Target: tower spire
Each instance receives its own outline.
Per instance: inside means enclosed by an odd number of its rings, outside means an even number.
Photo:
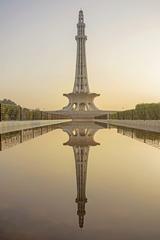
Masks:
[[[85,34],[85,27],[83,11],[81,9],[79,12],[79,18],[77,26],[77,34],[75,38],[77,42],[77,49],[76,66],[75,81],[73,91],[75,93],[89,93],[89,89],[87,73],[86,56],[85,41],[86,43],[87,37]]]
[[[82,9],[79,11],[79,23],[83,22],[81,23],[83,23],[84,21],[84,17]]]

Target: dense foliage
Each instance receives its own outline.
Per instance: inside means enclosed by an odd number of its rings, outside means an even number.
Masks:
[[[112,114],[110,114],[110,119],[131,120],[160,120],[160,103],[142,103],[144,104],[140,104],[136,105],[135,109],[128,110],[119,112]],[[105,115],[98,118],[103,118],[103,119],[108,117],[109,116]]]
[[[16,107],[17,104],[13,101],[9,99],[2,99],[4,100],[0,100],[0,103],[6,104],[15,105]]]
[[[13,104],[1,104],[1,120],[7,121],[12,120],[19,120],[20,118],[20,107]]]
[[[6,104],[0,103],[0,121],[4,121],[19,120],[50,120],[55,119],[68,118],[64,116],[59,116],[59,115],[42,111],[41,111],[38,109],[32,110],[25,108],[23,108],[20,106],[12,104]]]

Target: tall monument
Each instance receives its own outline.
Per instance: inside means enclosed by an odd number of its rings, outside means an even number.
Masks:
[[[97,111],[98,109],[93,102],[95,97],[99,96],[99,94],[94,93],[90,93],[88,81],[87,71],[86,56],[86,52],[85,45],[87,38],[85,34],[85,27],[83,11],[81,9],[79,12],[79,17],[77,27],[77,35],[75,38],[77,42],[77,50],[76,65],[75,80],[73,89],[72,93],[66,94],[62,94],[65,96],[69,99],[69,103],[65,108],[64,106],[63,110],[70,111],[84,112],[85,111]]]
[[[109,119],[109,113],[113,113],[116,111],[100,110],[95,106],[94,101],[95,97],[99,96],[100,94],[90,92],[87,73],[86,52],[85,44],[86,44],[87,37],[85,34],[85,27],[83,11],[81,10],[80,9],[79,14],[77,28],[77,34],[75,38],[77,43],[76,69],[75,74],[75,80],[72,92],[67,94],[62,94],[67,97],[69,101],[68,105],[63,108],[63,109],[55,111],[51,111],[52,114],[55,114],[55,116],[61,116],[61,118],[69,118],[73,120],[91,120],[95,119],[95,117],[106,115],[107,115]]]

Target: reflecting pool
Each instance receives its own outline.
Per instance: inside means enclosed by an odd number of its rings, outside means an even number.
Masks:
[[[21,130],[7,132],[0,135],[0,236],[0,240],[56,240],[87,239],[115,240],[119,239],[128,240],[142,239],[149,240],[156,240],[160,239],[160,230],[159,226],[160,218],[160,134],[134,129],[130,129],[122,127],[113,127],[101,122],[66,122],[57,124],[45,126],[38,126]]]

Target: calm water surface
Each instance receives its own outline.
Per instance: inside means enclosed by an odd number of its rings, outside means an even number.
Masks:
[[[75,240],[79,239],[106,240],[106,239],[113,240],[121,239],[126,240],[160,240],[160,134],[124,128],[117,128],[98,123],[78,122],[80,123],[65,123],[52,126],[40,127],[33,128],[21,131],[15,131],[0,135],[0,240]]]

